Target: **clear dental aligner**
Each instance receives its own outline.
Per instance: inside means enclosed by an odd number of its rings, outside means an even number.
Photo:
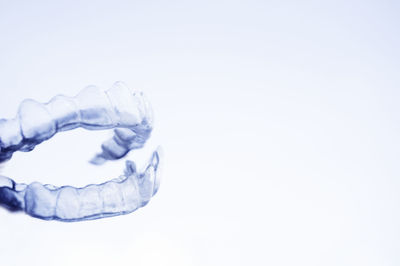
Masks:
[[[102,151],[90,161],[94,164],[101,164],[108,160],[116,160],[122,158],[131,150],[141,148],[149,137],[152,130],[153,117],[151,108],[143,93],[131,90],[121,82],[117,82],[108,91],[103,91],[93,86],[85,88],[76,97],[57,96],[45,104],[39,103],[30,99],[22,101],[16,117],[8,120],[0,119],[0,163],[9,160],[16,151],[31,151],[37,145],[50,138],[58,132],[69,130],[80,127],[91,130],[109,129],[114,128],[114,136],[102,144]],[[28,185],[24,184],[18,184],[8,177],[0,176],[0,205],[11,211],[23,211],[31,216],[47,220],[78,221],[94,219],[130,213],[139,208],[145,206],[158,189],[159,181],[156,174],[159,167],[159,152],[155,151],[142,173],[137,171],[134,162],[127,160],[124,174],[117,178],[101,184],[93,184],[80,188],[68,186],[56,187],[48,184],[44,185],[34,182]]]

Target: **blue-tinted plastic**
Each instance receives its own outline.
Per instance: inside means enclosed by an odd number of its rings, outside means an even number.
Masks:
[[[0,162],[9,160],[16,151],[29,151],[58,132],[81,127],[91,130],[97,130],[115,128],[113,137],[102,144],[102,152],[96,155],[90,162],[96,164],[101,164],[108,160],[116,160],[122,158],[132,149],[141,148],[149,137],[151,132],[153,119],[151,107],[141,92],[132,91],[122,83],[118,82],[110,89],[104,92],[94,86],[86,88],[75,97],[57,96],[47,103],[42,104],[30,99],[23,101],[15,118],[8,120],[4,119],[0,120]],[[37,182],[28,185],[15,183],[12,179],[0,175],[0,204],[11,211],[24,211],[31,216],[47,220],[76,221],[95,219],[129,213],[145,205],[158,190],[159,181],[156,175],[159,164],[159,152],[155,151],[145,169],[142,173],[137,173],[135,163],[127,160],[124,174],[118,178],[98,185],[91,185],[81,188],[76,188],[69,186],[56,187],[51,185],[43,185]]]

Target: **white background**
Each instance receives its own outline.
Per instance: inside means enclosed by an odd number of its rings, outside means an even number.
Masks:
[[[129,157],[142,166],[158,143],[164,148],[162,183],[159,192],[146,207],[130,215],[79,223],[46,222],[21,214],[12,214],[0,209],[0,265],[215,265],[400,265],[400,204],[399,137],[400,125],[399,88],[400,6],[397,1],[65,1],[10,1],[0,0],[0,117],[13,117],[22,99],[31,98],[45,102],[57,94],[74,95],[90,83],[108,89],[116,80],[123,80],[130,86],[144,91],[152,103],[156,118],[154,134],[144,150],[131,153]],[[2,174],[24,183],[37,182],[81,186],[117,177],[122,173],[124,162],[114,162],[98,168],[86,163],[109,133],[76,130],[59,134],[30,153],[19,153],[2,169]]]

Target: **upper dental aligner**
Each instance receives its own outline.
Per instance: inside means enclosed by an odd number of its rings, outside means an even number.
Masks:
[[[97,155],[90,161],[95,164],[101,164],[108,160],[114,160],[122,158],[132,149],[141,148],[149,137],[152,129],[153,117],[151,108],[143,93],[131,90],[121,82],[117,82],[108,91],[103,91],[93,86],[85,88],[76,97],[69,97],[60,95],[55,97],[45,104],[39,103],[30,99],[23,101],[19,108],[17,116],[10,120],[0,119],[0,162],[9,160],[15,151],[31,151],[35,146],[48,139],[58,132],[69,130],[80,127],[92,130],[110,129],[115,128],[113,137],[102,144],[102,152]],[[159,180],[156,175],[159,164],[159,152],[155,150],[148,164],[142,172],[137,172],[134,162],[127,161],[124,175],[117,178],[101,184],[94,184],[81,188],[77,188],[69,186],[56,187],[52,185],[35,182],[29,185],[17,183],[9,178],[0,175],[0,205],[12,211],[24,211],[31,216],[47,220],[76,221],[95,219],[129,213],[145,205],[158,190]]]
[[[74,97],[69,97],[60,95],[55,97],[46,104],[39,103],[30,99],[24,100],[21,104],[16,117],[8,120],[0,119],[0,162],[9,160],[15,151],[29,151],[42,142],[50,138],[58,132],[69,130],[79,127],[94,130],[116,128],[114,137],[102,144],[102,152],[94,157],[91,162],[99,165],[106,160],[113,160],[121,158],[130,150],[142,147],[150,135],[153,121],[151,108],[143,93],[131,90],[121,82],[117,82],[108,91],[103,91],[94,86],[87,87]]]

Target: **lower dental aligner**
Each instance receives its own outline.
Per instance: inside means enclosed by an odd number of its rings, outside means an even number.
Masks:
[[[23,101],[19,108],[17,116],[13,119],[0,119],[0,163],[9,160],[16,151],[31,151],[37,145],[59,132],[69,130],[80,127],[91,130],[98,130],[115,128],[113,137],[102,144],[102,151],[92,159],[91,163],[99,165],[109,160],[117,160],[123,157],[131,150],[141,148],[149,137],[152,130],[153,117],[151,108],[143,93],[131,90],[121,82],[117,82],[108,91],[103,91],[93,86],[85,88],[76,97],[57,96],[45,104],[39,103],[30,99]],[[0,175],[0,205],[11,211],[22,211],[34,217],[47,220],[72,221],[82,221],[130,213],[139,208],[145,206],[158,189],[159,181],[156,174],[159,166],[159,152],[155,150],[148,164],[142,172],[137,171],[134,162],[127,160],[124,174],[117,178],[101,184],[93,184],[80,188],[68,186],[56,187],[52,185],[35,182],[28,185],[15,182],[9,178]]]

